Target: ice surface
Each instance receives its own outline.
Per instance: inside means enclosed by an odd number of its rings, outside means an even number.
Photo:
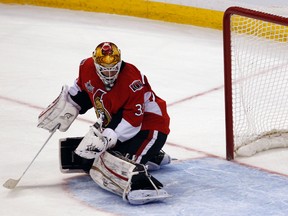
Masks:
[[[149,209],[157,209],[157,215],[191,215],[186,209],[194,211],[195,215],[209,215],[209,209],[214,209],[215,215],[258,215],[254,212],[246,212],[246,208],[252,195],[256,192],[255,196],[264,206],[257,204],[260,214],[265,216],[265,210],[275,210],[278,215],[287,213],[287,188],[288,160],[286,148],[261,153],[249,158],[240,158],[235,160],[251,167],[225,161],[224,103],[223,88],[223,70],[222,31],[128,17],[27,6],[7,5],[0,4],[0,119],[0,136],[1,140],[0,163],[0,182],[4,182],[9,178],[19,178],[49,135],[47,131],[36,128],[38,114],[57,97],[63,84],[72,84],[78,73],[78,67],[81,60],[90,56],[96,45],[103,41],[114,41],[122,51],[123,59],[136,65],[143,73],[147,75],[152,86],[158,95],[166,100],[171,118],[171,132],[164,150],[178,160],[158,175],[174,195],[167,203],[155,204],[148,207],[130,207],[118,197],[106,192],[102,191],[85,176],[63,174],[59,172],[58,147],[59,138],[85,135],[96,114],[92,111],[77,119],[66,133],[56,132],[15,189],[11,191],[1,187],[0,192],[0,215],[14,216],[25,215],[34,216],[59,215],[63,216],[80,215],[132,215],[131,211],[138,211],[140,216],[148,208],[146,215],[155,215]],[[215,208],[226,203],[237,210],[236,214],[231,214],[232,209]],[[183,175],[183,179],[174,173],[170,179],[170,171]],[[269,184],[269,188],[257,186],[258,180],[261,185]],[[262,172],[253,167],[268,170]],[[242,214],[239,209],[245,209]],[[254,174],[261,177],[254,178]]]

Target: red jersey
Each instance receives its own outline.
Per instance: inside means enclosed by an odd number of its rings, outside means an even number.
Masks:
[[[76,89],[81,92],[85,91],[89,96],[91,102],[95,109],[96,113],[101,109],[105,114],[107,124],[109,123],[115,114],[122,110],[122,118],[115,130],[119,140],[123,142],[133,137],[141,130],[156,130],[168,135],[170,133],[169,126],[170,119],[166,107],[166,102],[157,96],[155,94],[151,88],[146,77],[140,73],[140,71],[133,65],[122,61],[121,69],[113,87],[110,91],[107,91],[103,83],[97,74],[93,59],[92,57],[86,59],[81,62],[79,70],[79,76],[75,83],[74,90]]]

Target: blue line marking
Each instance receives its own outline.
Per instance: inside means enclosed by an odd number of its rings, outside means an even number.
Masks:
[[[165,188],[173,197],[161,202],[138,206],[134,206],[127,203],[120,197],[104,190],[94,183],[90,177],[82,175],[68,180],[68,188],[75,197],[91,206],[101,210],[119,215],[135,216],[136,215],[150,215],[189,216],[193,215],[218,216],[248,216],[246,215],[261,216],[269,215],[278,216],[284,216],[288,215],[288,178],[237,164],[228,161],[215,158],[204,158],[185,161],[174,162],[170,165],[165,167],[159,171],[150,173],[165,185]]]

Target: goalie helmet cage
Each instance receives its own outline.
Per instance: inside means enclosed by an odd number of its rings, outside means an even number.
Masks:
[[[250,156],[258,152],[279,147],[286,147],[288,140],[287,130],[288,128],[288,53],[287,38],[288,32],[287,28],[288,22],[287,18],[267,13],[239,7],[230,7],[225,11],[223,21],[224,63],[225,106],[226,130],[226,160],[233,160],[235,155]]]

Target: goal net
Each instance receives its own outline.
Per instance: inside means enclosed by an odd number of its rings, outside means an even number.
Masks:
[[[228,160],[234,159],[235,156],[251,156],[258,152],[274,148],[284,147],[288,147],[288,26],[288,18],[248,9],[237,7],[231,7],[225,11],[223,23],[224,50],[225,92],[226,137],[226,156]]]

